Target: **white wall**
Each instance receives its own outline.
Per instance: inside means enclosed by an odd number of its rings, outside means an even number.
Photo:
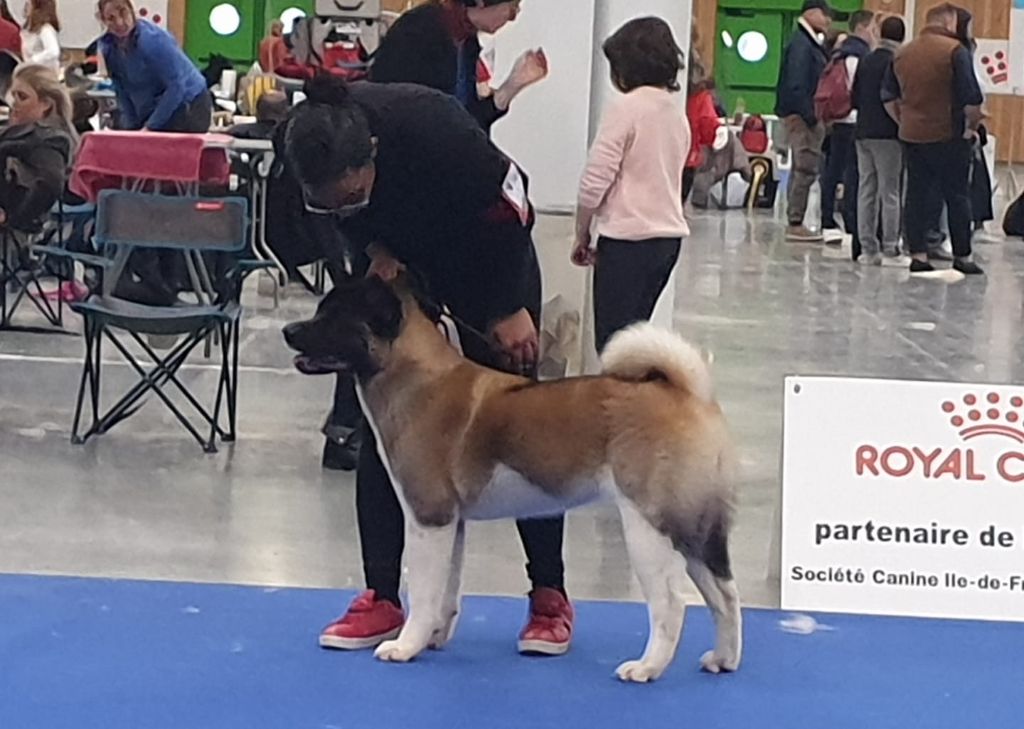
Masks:
[[[522,165],[531,178],[531,198],[538,209],[547,212],[569,212],[574,208],[578,179],[586,160],[587,147],[597,127],[603,108],[615,93],[608,78],[608,67],[601,51],[602,41],[630,18],[655,14],[670,23],[681,47],[688,49],[691,23],[691,2],[687,0],[530,0],[523,3],[521,16],[515,23],[502,30],[495,38],[495,83],[502,82],[519,53],[528,48],[543,47],[549,56],[552,74],[542,83],[529,89],[513,103],[510,114],[493,128],[495,141]]]
[[[529,0],[522,5],[522,13],[517,21],[497,34],[495,41],[495,83],[503,82],[516,58],[527,48],[543,47],[550,61],[550,76],[543,82],[525,91],[512,105],[509,115],[494,126],[494,137],[497,144],[518,162],[531,177],[531,198],[538,209],[545,211],[569,211],[574,208],[578,179],[586,159],[590,101],[590,63],[594,23],[594,0]]]

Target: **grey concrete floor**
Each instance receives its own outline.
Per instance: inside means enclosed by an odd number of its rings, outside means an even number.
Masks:
[[[0,571],[322,587],[360,587],[352,476],[321,471],[319,428],[329,401],[331,380],[302,377],[292,369],[280,335],[281,324],[310,312],[316,302],[308,295],[289,295],[275,311],[270,299],[249,291],[243,335],[239,443],[205,456],[155,400],[107,435],[75,448],[68,440],[82,347],[80,338],[0,332]],[[676,329],[714,353],[718,391],[739,444],[743,468],[733,556],[745,603],[777,605],[778,585],[768,577],[774,508],[778,500],[783,376],[790,373],[853,375],[990,382],[1021,381],[1022,244],[1018,241],[979,246],[978,257],[990,275],[953,284],[912,279],[902,270],[860,268],[846,260],[824,255],[820,246],[786,244],[777,217],[731,213],[695,213],[678,275],[675,314]],[[615,514],[603,507],[570,514],[566,548],[569,591],[577,598],[638,599]],[[470,593],[522,594],[527,589],[520,547],[512,523],[497,522],[471,526],[466,585]],[[567,264],[569,219],[544,218],[537,236],[549,288],[576,286]],[[186,370],[186,378],[203,392],[215,384],[214,371],[200,357]],[[113,366],[106,369],[105,392],[114,393],[130,381],[128,368]]]

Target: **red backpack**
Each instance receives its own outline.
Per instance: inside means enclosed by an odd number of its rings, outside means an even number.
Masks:
[[[748,153],[757,155],[764,154],[768,147],[769,142],[766,123],[761,115],[754,114],[750,116],[744,121],[739,137],[741,144]]]
[[[846,56],[836,54],[828,63],[819,79],[814,98],[815,114],[819,121],[828,124],[844,119],[853,111],[851,85],[846,63]]]

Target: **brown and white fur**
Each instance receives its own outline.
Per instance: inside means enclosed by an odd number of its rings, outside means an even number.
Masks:
[[[361,402],[405,513],[409,617],[398,638],[381,644],[375,654],[381,661],[410,661],[427,648],[440,648],[452,637],[459,611],[466,520],[529,517],[555,514],[601,499],[612,500],[620,510],[629,556],[649,606],[650,632],[643,656],[618,666],[617,675],[624,681],[645,682],[659,678],[675,656],[684,618],[684,571],[690,576],[712,612],[716,626],[716,645],[701,658],[703,669],[716,673],[739,668],[742,642],[740,600],[730,569],[727,541],[732,512],[733,456],[724,417],[714,398],[710,374],[697,350],[676,335],[642,323],[615,335],[602,356],[602,375],[539,383],[479,366],[458,355],[406,288],[370,279],[341,285],[325,298],[314,318],[287,326],[285,338],[300,353],[295,364],[310,375],[350,369],[357,377]]]

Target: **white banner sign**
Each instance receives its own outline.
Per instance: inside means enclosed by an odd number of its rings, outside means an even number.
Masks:
[[[782,607],[786,609],[914,616],[1024,621],[1024,387],[974,385],[856,379],[795,377],[786,379],[783,473],[782,538]]]
[[[1005,39],[987,39],[979,38],[974,56],[975,72],[983,92],[987,94],[1013,94],[1013,89],[1010,77],[1011,70],[1010,55],[1010,41]]]

